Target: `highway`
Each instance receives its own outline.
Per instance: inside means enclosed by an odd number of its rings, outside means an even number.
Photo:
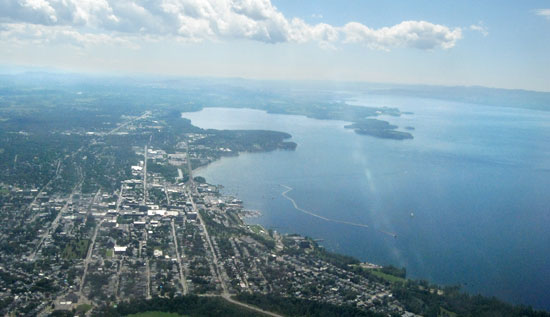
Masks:
[[[152,113],[149,111],[145,111],[141,116],[134,119],[127,121],[129,122],[124,123],[108,132],[107,135],[110,135],[115,133],[119,130],[125,127],[134,122],[145,118],[149,116]]]

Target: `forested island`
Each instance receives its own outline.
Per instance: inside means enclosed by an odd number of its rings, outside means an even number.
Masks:
[[[397,131],[397,126],[392,125],[385,121],[374,119],[365,119],[345,126],[345,128],[354,130],[358,134],[368,135],[381,138],[393,139],[397,140],[412,139],[413,135],[407,132]]]

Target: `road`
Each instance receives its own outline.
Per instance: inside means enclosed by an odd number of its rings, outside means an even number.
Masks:
[[[213,260],[217,276],[220,281],[223,291],[221,297],[227,301],[233,304],[270,316],[277,317],[282,317],[284,316],[275,313],[263,310],[259,308],[236,300],[232,298],[229,292],[226,284],[221,275],[221,271],[217,256],[213,247],[208,231],[202,218],[197,208],[192,195],[196,190],[193,178],[192,171],[191,162],[188,150],[188,144],[186,144],[187,154],[187,162],[188,166],[189,178],[187,192],[190,201],[192,205],[193,211],[197,213],[198,218],[205,234],[208,245],[213,257]]]
[[[124,256],[122,256],[118,263],[117,271],[116,275],[115,284],[115,298],[118,300],[116,301],[120,301],[119,293],[120,283],[120,277],[122,269],[123,264]]]
[[[147,154],[147,149],[148,151],[147,144],[144,148],[144,158],[143,177],[143,204],[145,205],[147,201],[147,193],[148,195],[147,186],[147,159],[148,161]]]
[[[104,220],[101,220],[96,226],[93,237],[88,250],[86,258],[84,262],[84,271],[82,276],[80,285],[79,290],[79,302],[83,302],[82,301],[84,297],[82,293],[88,269],[89,263],[90,263],[94,247],[96,238],[99,230]]]
[[[229,292],[220,272],[221,272],[216,254],[209,235],[208,231],[202,218],[200,213],[199,213],[193,198],[192,196],[196,189],[195,186],[192,173],[192,169],[188,149],[188,145],[186,145],[187,153],[187,161],[189,173],[189,180],[187,190],[187,194],[192,205],[193,211],[197,213],[197,216],[203,229],[206,239],[209,248],[212,254],[214,265],[217,277],[221,284],[223,291],[223,297],[228,296],[229,298]]]
[[[109,135],[116,133],[119,130],[125,127],[134,122],[145,118],[149,116],[152,113],[149,111],[145,111],[141,116],[131,120],[113,129],[106,134]]]
[[[121,186],[119,194],[117,200],[116,209],[117,215],[120,208],[120,206],[124,198],[123,195],[124,188],[124,184],[121,184]]]
[[[216,274],[221,284],[223,291],[223,296],[229,296],[229,292],[226,284],[225,281],[222,277],[221,272],[220,265],[212,243],[209,234],[202,218],[195,205],[193,201],[193,197],[189,198],[191,199],[193,206],[194,211],[197,212],[197,216],[203,229],[209,248],[212,254],[214,266],[215,268]]]
[[[42,194],[45,190],[54,180],[58,178],[60,170],[62,159],[59,159],[58,162],[54,176],[43,186],[26,209],[26,211],[31,210],[32,206],[36,203],[36,201]],[[38,213],[35,213],[29,222],[34,222],[38,216]]]
[[[49,230],[46,230],[42,236],[40,241],[36,247],[30,259],[32,261],[34,261],[38,252],[41,248],[45,239],[56,230],[58,225],[59,221],[68,208],[69,204],[72,202],[72,198],[83,181],[81,180],[73,189],[65,204],[58,213],[56,217],[51,223],[48,229]]]
[[[61,169],[61,163],[69,157],[74,158],[76,154],[83,150],[85,146],[82,146],[74,152],[69,155],[66,155],[65,158],[60,158],[56,167],[56,171],[53,177],[43,186],[30,204],[28,205],[27,210],[30,210],[37,200],[48,186],[58,177]],[[147,111],[139,117],[129,121],[108,132],[107,135],[113,134],[113,133],[135,121],[143,119],[147,117],[151,114],[150,111]],[[14,160],[14,165],[17,160],[17,154]],[[31,222],[35,220],[36,215],[32,218]],[[95,143],[94,139],[91,143]]]
[[[188,294],[188,288],[186,280],[183,272],[183,268],[178,246],[177,238],[175,228],[174,219],[171,220],[172,235],[175,247],[176,255],[179,268],[179,270],[180,280],[183,292],[183,296]]]
[[[42,187],[33,200],[28,206],[26,210],[26,211],[31,210],[32,206],[36,203],[36,201],[51,183],[59,177],[59,175],[61,168],[61,163],[70,157],[73,158],[80,152],[85,148],[85,146],[81,146],[81,147],[69,155],[66,155],[65,158],[60,158],[57,165],[55,175]],[[77,186],[81,184],[82,182],[83,177],[82,172],[80,167],[77,167],[78,171],[81,180]],[[34,222],[38,216],[38,214],[34,214],[32,218],[31,218],[29,222]],[[72,198],[72,193],[71,196]]]
[[[229,294],[225,294],[220,297],[224,298],[227,301],[231,303],[257,312],[262,313],[269,316],[278,317],[283,317],[283,315],[277,314],[269,311],[263,310],[257,307],[247,304],[238,301],[232,298],[231,298]]]
[[[95,195],[91,201],[87,209],[87,215],[84,220],[84,226],[85,226],[91,213],[93,205],[97,202],[97,198],[98,198],[101,192],[101,189],[98,189]]]
[[[149,259],[146,259],[147,273],[147,292],[146,299],[151,299],[151,291],[150,293],[151,287],[151,275],[150,268]]]
[[[236,300],[232,298],[228,295],[227,296],[223,295],[211,294],[200,294],[197,296],[202,297],[220,297],[232,304],[240,306],[256,312],[258,312],[269,316],[278,317],[284,317],[284,315],[282,315],[268,311],[259,308],[242,302]]]
[[[164,191],[166,198],[168,207],[169,206],[171,205],[170,200],[169,194],[168,191],[166,184],[166,182],[164,182]]]
[[[43,192],[59,175],[61,168],[61,163],[69,157],[75,158],[76,154],[83,150],[85,146],[83,146],[64,158],[59,158],[55,174],[41,189],[30,204],[28,205],[27,210],[31,209]],[[81,174],[81,180],[75,187],[69,197],[65,206],[61,209],[56,218],[52,223],[49,230],[44,234],[36,249],[31,257],[33,261],[36,255],[48,234],[54,226],[56,227],[62,214],[68,207],[69,202],[71,201],[76,189],[81,185],[83,178]],[[85,270],[81,280],[81,283],[79,291],[79,301],[83,300],[82,292],[82,288],[84,284],[89,262],[90,261],[98,230],[103,221],[103,220],[97,225],[85,262]],[[150,115],[150,111],[146,111],[143,115],[127,122],[108,132],[106,135],[112,134],[124,127],[135,121],[143,119]],[[41,316],[48,314],[51,309],[49,305],[41,311],[38,315]],[[117,205],[117,212],[121,202],[123,186],[121,186],[120,196]],[[37,215],[34,215],[31,221],[36,219]],[[94,139],[91,143],[95,143]]]

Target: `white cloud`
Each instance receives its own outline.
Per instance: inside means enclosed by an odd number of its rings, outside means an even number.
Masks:
[[[287,18],[268,0],[160,0],[156,1],[118,0],[0,0],[0,28],[12,30],[0,32],[1,40],[6,36],[22,39],[27,38],[22,30],[28,30],[37,41],[41,35],[44,41],[49,41],[52,36],[58,37],[62,34],[70,34],[79,43],[86,42],[95,43],[103,39],[110,41],[115,38],[129,40],[144,37],[173,37],[179,40],[197,41],[212,40],[246,39],[268,43],[278,43],[291,42],[295,43],[316,42],[322,47],[332,47],[339,43],[361,43],[370,48],[388,50],[395,47],[409,47],[421,49],[452,48],[462,36],[460,28],[451,29],[446,26],[423,21],[406,21],[393,26],[373,29],[356,22],[351,22],[342,27],[335,26],[323,23],[309,24],[298,18]],[[13,30],[16,25],[25,27],[19,31]],[[43,30],[39,37],[33,30]]]
[[[121,45],[134,49],[139,47],[129,38],[122,38],[102,33],[98,34],[78,32],[74,28],[66,26],[49,26],[20,23],[5,23],[0,26],[0,38],[5,43],[9,43],[17,45],[29,44],[34,44],[39,45],[46,44],[67,45],[79,47],[87,47],[92,45],[107,44],[120,46]]]
[[[405,21],[391,27],[385,27],[378,29],[372,29],[362,24],[354,22],[350,22],[343,27],[343,31],[346,37],[344,41],[348,43],[364,43],[372,48],[388,50],[393,47],[411,47],[421,49],[428,49],[441,48],[446,49],[454,47],[457,40],[462,39],[462,33],[460,28],[456,28],[452,30],[446,26],[433,24],[425,21]]]
[[[546,8],[547,9],[540,9],[534,10],[535,14],[539,16],[545,17],[545,18],[550,20],[550,9]]]
[[[480,22],[477,24],[469,26],[470,30],[479,32],[485,37],[489,35],[489,33],[487,27],[482,23],[484,22]]]

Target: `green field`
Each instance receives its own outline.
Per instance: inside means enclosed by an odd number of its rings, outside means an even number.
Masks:
[[[251,231],[255,234],[263,237],[267,239],[272,240],[273,239],[270,233],[270,230],[266,230],[263,226],[256,224],[254,225],[250,225],[249,227]]]
[[[440,307],[440,312],[438,316],[445,317],[456,317],[457,315],[457,314],[446,309],[442,307]]]
[[[252,232],[254,232],[256,234],[265,235],[267,236],[268,234],[266,230],[260,225],[254,224],[256,225],[251,225],[249,226]]]
[[[179,317],[181,316],[175,313],[171,313],[155,311],[148,311],[150,312],[146,312],[128,315],[128,317]]]
[[[392,283],[404,283],[406,280],[403,278],[395,276],[381,272],[377,270],[372,270],[371,273],[376,276],[383,279],[388,281]]]
[[[65,259],[71,260],[76,259],[80,259],[85,257],[87,253],[89,244],[89,240],[87,239],[83,239],[79,240],[73,240],[68,243],[62,253],[62,257]]]
[[[76,309],[77,312],[83,314],[90,310],[90,309],[94,307],[88,304],[80,304]]]

